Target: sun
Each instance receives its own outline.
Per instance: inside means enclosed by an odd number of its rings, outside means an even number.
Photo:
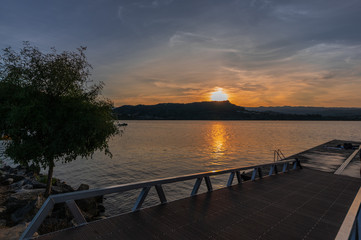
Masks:
[[[211,100],[214,101],[226,101],[228,100],[228,96],[225,92],[224,93],[222,88],[217,88],[217,91],[212,92],[211,95]]]

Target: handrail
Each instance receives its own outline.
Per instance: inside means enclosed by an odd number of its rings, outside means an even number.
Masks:
[[[335,240],[341,240],[348,239],[353,240],[360,239],[361,235],[360,228],[361,230],[361,216],[360,212],[361,200],[361,188],[359,188],[359,190],[355,197],[353,202],[350,208],[349,209],[347,214],[336,236]]]
[[[48,215],[52,210],[55,204],[60,203],[66,203],[75,220],[78,225],[87,224],[81,212],[75,202],[75,200],[83,199],[115,193],[119,193],[131,190],[143,188],[132,210],[136,211],[140,210],[141,206],[151,187],[155,187],[157,191],[161,204],[167,203],[167,201],[163,190],[162,185],[172,183],[195,179],[197,179],[190,196],[196,195],[197,193],[203,178],[204,178],[209,192],[212,192],[212,185],[210,180],[210,176],[218,175],[228,173],[230,174],[227,184],[227,188],[231,186],[235,175],[236,174],[239,185],[242,181],[240,171],[244,170],[253,169],[251,180],[255,181],[257,173],[259,178],[262,178],[262,168],[266,167],[270,167],[269,176],[273,174],[278,174],[277,165],[283,165],[282,172],[286,172],[288,169],[291,162],[293,165],[292,169],[301,168],[300,160],[296,159],[277,162],[265,164],[236,168],[219,170],[179,176],[153,180],[112,186],[103,188],[86,190],[67,193],[54,195],[49,196],[31,222],[20,238],[20,240],[27,239],[31,239],[34,234]]]

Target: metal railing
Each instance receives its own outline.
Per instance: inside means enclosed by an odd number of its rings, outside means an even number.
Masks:
[[[278,174],[278,166],[282,165],[282,172],[285,172],[289,170],[290,166],[295,170],[297,167],[302,168],[298,159],[293,159],[280,162],[229,169],[212,171],[166,178],[120,185],[112,186],[98,189],[94,189],[74,192],[54,195],[49,196],[31,222],[20,238],[21,239],[31,239],[33,235],[38,229],[42,223],[52,210],[55,204],[61,203],[65,203],[72,214],[77,225],[82,225],[87,223],[81,211],[75,202],[77,200],[95,197],[110,194],[123,192],[136,189],[142,189],[137,199],[132,211],[139,211],[151,187],[155,187],[161,204],[168,203],[163,189],[161,185],[195,179],[196,181],[192,190],[191,195],[192,196],[196,195],[204,177],[208,192],[213,191],[210,176],[225,174],[230,173],[227,184],[227,188],[231,186],[236,175],[236,177],[239,185],[242,181],[242,179],[240,171],[253,169],[251,180],[254,181],[258,174],[258,178],[262,178],[263,176],[262,168],[270,168],[268,175]]]
[[[281,150],[279,149],[275,150],[274,151],[274,162],[284,160],[285,158],[285,157]]]
[[[361,205],[361,188],[359,188],[359,190],[355,197],[353,202],[339,230],[335,239],[336,240],[343,240],[347,239],[352,240],[356,240],[361,239],[361,215],[360,211]]]

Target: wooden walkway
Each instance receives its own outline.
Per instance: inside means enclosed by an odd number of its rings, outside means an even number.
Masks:
[[[41,236],[37,239],[43,240],[50,239],[157,239],[292,239],[334,239],[361,184],[360,179],[307,169],[302,169],[268,177],[253,182],[249,181],[241,184],[188,198],[126,214],[94,222],[81,226]]]

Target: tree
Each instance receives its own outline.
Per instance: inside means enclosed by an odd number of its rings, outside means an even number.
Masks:
[[[52,179],[54,166],[57,161],[66,162],[73,161],[79,156],[87,158],[92,156],[95,151],[100,150],[111,156],[108,145],[109,138],[119,132],[112,114],[112,104],[109,100],[99,98],[103,86],[102,82],[96,84],[89,80],[91,66],[88,62],[84,53],[86,48],[82,47],[73,52],[63,52],[58,54],[54,47],[50,53],[43,53],[37,48],[25,42],[23,48],[18,52],[14,51],[11,47],[4,49],[0,59],[0,132],[12,138],[7,144],[5,153],[17,163],[27,166],[32,164],[37,167],[48,168],[48,180],[45,195],[48,196],[51,192]]]

